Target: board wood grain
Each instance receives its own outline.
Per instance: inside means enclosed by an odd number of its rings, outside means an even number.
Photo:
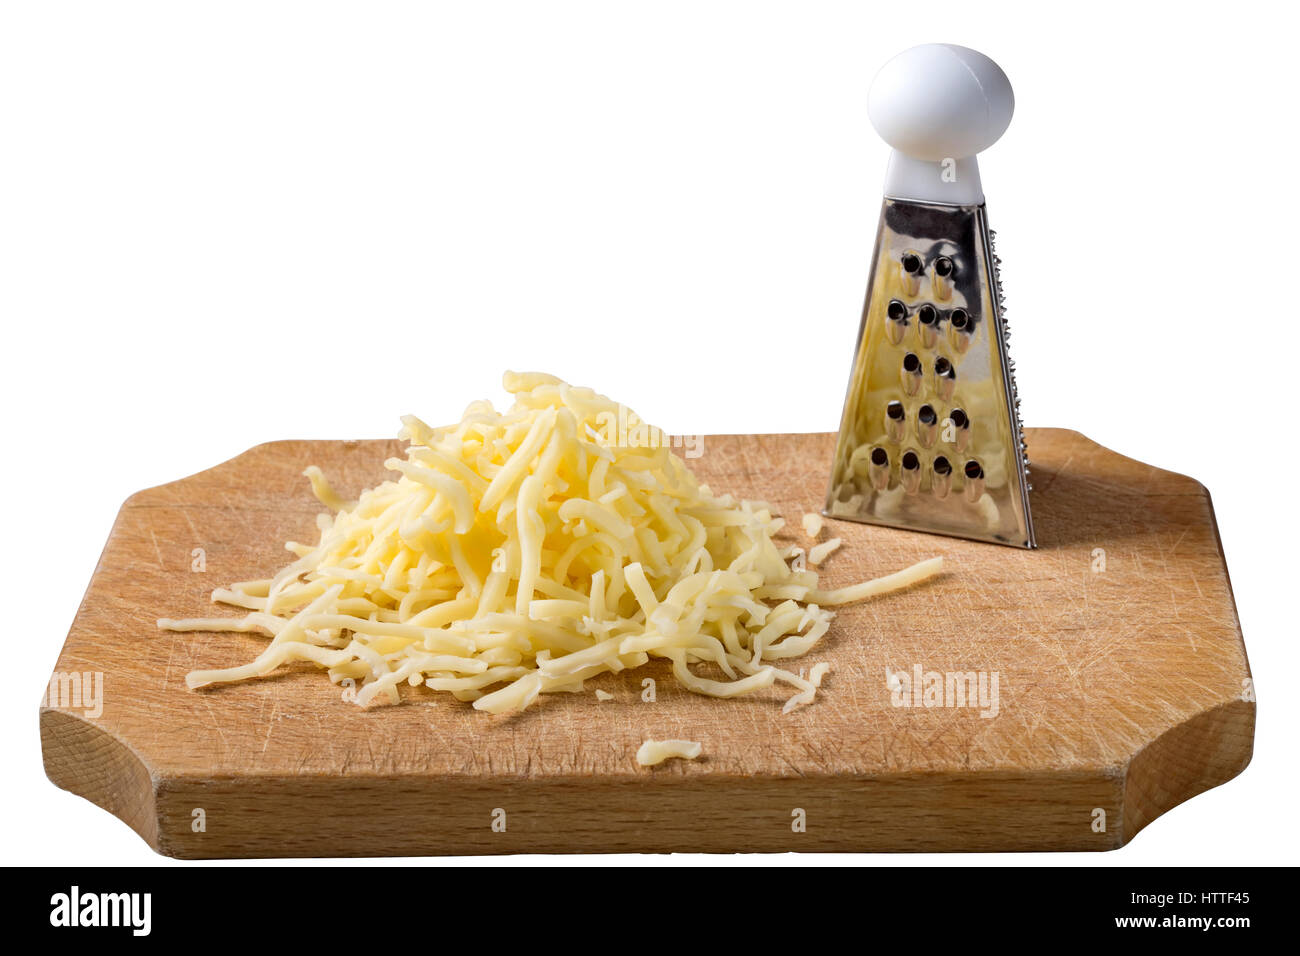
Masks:
[[[320,671],[305,665],[266,679],[196,691],[185,688],[186,671],[245,662],[263,645],[255,636],[158,632],[156,618],[212,615],[211,588],[269,574],[289,561],[284,539],[314,540],[318,506],[300,472],[318,463],[345,494],[376,483],[397,441],[286,441],[263,445],[203,473],[134,495],[124,504],[64,646],[39,720],[49,779],[119,816],[160,853],[186,857],[656,851],[1103,850],[1119,847],[1169,808],[1240,773],[1251,757],[1255,712],[1249,669],[1209,495],[1198,482],[1118,455],[1071,431],[1032,428],[1033,506],[1041,548],[1029,551],[828,520],[845,545],[823,565],[824,582],[836,587],[941,553],[946,573],[923,587],[841,610],[824,644],[794,667],[825,660],[833,667],[815,704],[785,715],[776,691],[723,702],[683,692],[661,664],[590,681],[587,693],[551,695],[521,715],[493,717],[446,696],[412,690],[405,704],[358,709]],[[790,540],[806,545],[797,519],[823,501],[834,435],[709,436],[692,468],[716,490],[770,501],[788,518]],[[930,673],[997,675],[996,706],[901,706],[886,673]],[[646,737],[698,739],[704,757],[641,769],[633,754]],[[102,678],[102,701],[78,700],[70,694],[72,674]],[[655,680],[655,700],[642,699],[646,677]]]

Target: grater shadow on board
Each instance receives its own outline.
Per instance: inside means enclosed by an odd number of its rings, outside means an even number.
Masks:
[[[1029,496],[1028,464],[1002,302],[999,271],[974,154],[992,144],[1008,126],[1014,105],[1009,82],[994,62],[974,51],[949,45],[931,44],[911,49],[887,64],[873,83],[870,108],[873,124],[893,149],[863,314],[833,462],[824,514],[834,517],[1027,548],[1035,547]]]

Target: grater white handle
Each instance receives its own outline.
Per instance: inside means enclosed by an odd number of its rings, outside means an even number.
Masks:
[[[886,63],[875,77],[869,94],[868,113],[877,132],[893,149],[886,177],[885,197],[962,205],[982,203],[984,198],[975,156],[998,140],[1009,125],[1014,109],[1014,95],[1008,78],[993,60],[974,50],[950,44],[927,44],[910,48]]]

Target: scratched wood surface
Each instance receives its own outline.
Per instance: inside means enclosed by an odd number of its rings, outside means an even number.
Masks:
[[[205,857],[603,851],[1099,850],[1116,848],[1169,808],[1240,773],[1251,757],[1255,711],[1246,656],[1208,494],[1196,481],[1116,455],[1072,431],[1038,428],[1027,435],[1034,461],[1033,509],[1042,547],[1033,552],[828,520],[845,544],[821,569],[834,587],[942,553],[947,572],[924,587],[842,610],[822,647],[795,666],[826,660],[833,666],[814,705],[783,716],[776,693],[722,702],[681,692],[663,665],[602,677],[589,683],[615,696],[558,694],[519,716],[491,717],[449,697],[418,690],[402,705],[359,709],[313,667],[203,692],[186,689],[185,672],[251,660],[263,642],[251,636],[160,633],[156,618],[211,615],[210,590],[231,581],[267,576],[288,560],[284,539],[313,540],[317,504],[300,472],[315,462],[348,494],[379,481],[397,442],[277,441],[200,474],[137,494],[125,502],[58,661],[56,673],[103,674],[102,709],[55,694],[40,713],[44,760],[51,781],[117,814],[161,853]],[[820,506],[833,447],[833,435],[710,436],[692,466],[713,488],[775,503],[801,541],[798,517]],[[914,672],[983,674],[990,695],[973,706],[901,706],[886,671]],[[648,737],[698,739],[705,756],[646,769],[635,764],[634,751]],[[644,677],[656,679],[656,700],[642,700]],[[207,570],[192,568],[199,547]]]

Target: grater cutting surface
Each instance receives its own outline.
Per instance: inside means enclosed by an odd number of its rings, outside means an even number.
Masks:
[[[955,205],[888,199],[884,200],[874,262],[834,459],[825,513],[834,517],[1031,548],[1035,545],[1028,495],[1028,468],[1002,308],[998,270],[984,205]]]

